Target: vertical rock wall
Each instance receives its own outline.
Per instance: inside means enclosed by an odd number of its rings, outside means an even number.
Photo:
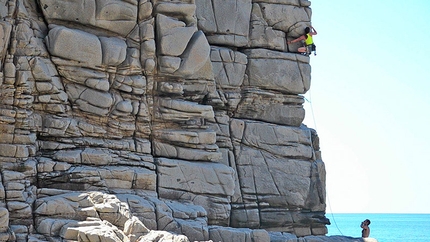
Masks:
[[[310,89],[310,72],[309,57],[293,53],[298,46],[286,46],[287,39],[299,36],[311,20],[310,2],[305,0],[67,0],[0,0],[0,241],[97,241],[157,241],[161,238],[179,241],[197,240],[232,241],[265,241],[301,236],[325,234],[325,173],[316,132],[301,124],[305,114],[302,95]]]

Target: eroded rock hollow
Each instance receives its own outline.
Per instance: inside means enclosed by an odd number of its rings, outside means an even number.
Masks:
[[[167,241],[276,241],[310,235],[325,235],[328,221],[325,216],[325,168],[320,154],[318,137],[315,131],[302,124],[305,115],[303,95],[310,89],[310,70],[309,57],[294,53],[298,46],[287,46],[287,40],[298,37],[311,22],[310,2],[304,0],[5,0],[0,0],[0,241],[159,241],[161,237]]]

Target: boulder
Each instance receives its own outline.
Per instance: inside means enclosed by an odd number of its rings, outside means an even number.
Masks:
[[[127,45],[126,45],[125,41],[119,38],[113,37],[99,37],[100,43],[101,43],[102,53],[102,63],[105,65],[116,66],[120,64],[125,60],[126,56]]]
[[[304,94],[310,89],[310,73],[311,69],[309,63],[309,58],[294,54],[267,50],[263,49],[252,49],[246,51],[248,58],[248,63],[247,74],[249,78],[248,82],[245,85],[268,90],[274,90],[290,94]]]
[[[179,235],[164,231],[160,231],[152,230],[151,232],[139,238],[140,241],[148,241],[152,242],[159,241],[165,241],[184,242],[189,242],[188,238],[187,237],[183,235]]]
[[[70,29],[62,26],[58,26],[50,30],[46,38],[46,44],[49,51],[51,55],[59,57],[64,59],[73,60],[78,62],[82,62],[87,65],[94,66],[98,66],[102,64],[102,49],[101,44],[99,38],[95,35],[80,30],[74,29]]]
[[[86,1],[81,0],[73,1],[68,0],[66,1],[42,0],[39,4],[48,23],[51,24],[63,23],[76,24],[88,25],[104,29],[107,31],[112,31],[124,37],[131,32],[136,25],[137,19],[137,1],[94,0]]]
[[[199,32],[194,33],[188,44],[187,48],[184,51],[181,56],[182,61],[180,66],[178,70],[174,74],[183,76],[187,77],[194,74],[204,67],[206,63],[211,63],[209,58],[210,54],[210,47],[204,34],[202,31],[197,31]]]
[[[158,37],[160,40],[159,44],[159,48],[160,54],[170,56],[180,56],[184,51],[188,43],[196,30],[195,27],[186,27],[185,23],[181,21],[173,19],[161,14],[158,14],[156,20],[156,25],[158,30]]]

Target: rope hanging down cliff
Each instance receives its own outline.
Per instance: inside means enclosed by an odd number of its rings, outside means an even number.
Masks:
[[[315,130],[317,130],[316,120],[315,117],[312,103],[312,99],[311,90],[308,91],[309,95],[309,99],[305,98],[304,99],[309,103],[310,107]],[[341,235],[344,236],[344,235],[341,231],[337,224],[336,220],[332,211],[331,205],[328,193],[326,188],[326,192],[327,202],[334,224]]]

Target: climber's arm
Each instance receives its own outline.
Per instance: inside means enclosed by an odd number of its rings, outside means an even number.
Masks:
[[[305,36],[303,35],[301,36],[300,37],[295,39],[291,41],[286,42],[289,44],[297,42],[303,40],[305,40]]]
[[[315,28],[311,26],[312,30],[311,34],[313,35],[317,35],[317,32]]]

